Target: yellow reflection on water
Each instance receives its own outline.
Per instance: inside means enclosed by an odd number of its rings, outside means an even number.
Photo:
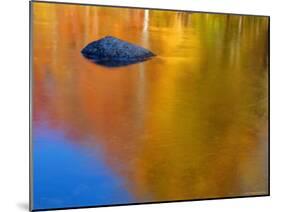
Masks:
[[[139,201],[157,201],[266,194],[268,189],[267,181],[268,109],[268,18],[264,17],[206,14],[83,6],[73,5],[34,3],[33,62],[34,90],[33,99],[34,108],[33,117],[35,127],[44,121],[52,128],[62,131],[78,144],[90,148],[96,145],[102,146],[104,156],[107,164],[127,182],[127,187]],[[158,56],[149,61],[129,66],[111,69],[96,65],[81,56],[80,51],[86,44],[107,35],[114,36],[142,46],[153,51]]]

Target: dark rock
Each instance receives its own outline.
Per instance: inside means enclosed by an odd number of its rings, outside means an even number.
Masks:
[[[111,67],[122,66],[140,62],[144,61],[156,55],[148,50],[144,48],[127,42],[111,36],[107,36],[99,40],[92,42],[82,49],[81,53],[87,58],[92,60],[96,63],[102,65]]]

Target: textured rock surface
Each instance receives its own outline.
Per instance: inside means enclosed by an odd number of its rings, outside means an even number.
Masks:
[[[127,65],[139,62],[144,61],[156,55],[148,50],[144,48],[127,42],[111,36],[107,36],[99,40],[91,42],[87,46],[83,48],[81,52],[86,58],[90,59],[99,64],[112,67],[116,66],[120,66]]]

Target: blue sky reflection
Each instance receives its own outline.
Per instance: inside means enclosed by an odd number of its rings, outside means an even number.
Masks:
[[[133,198],[127,190],[122,179],[114,173],[102,159],[102,154],[98,147],[90,148],[82,147],[69,141],[62,133],[45,128],[35,130],[34,137],[34,156],[33,160],[34,166],[34,209],[89,206],[109,204],[115,204],[127,202],[132,202]]]

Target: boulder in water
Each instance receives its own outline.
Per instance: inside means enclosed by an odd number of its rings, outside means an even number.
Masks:
[[[82,49],[81,53],[87,58],[92,60],[96,63],[102,65],[111,67],[122,66],[140,62],[144,61],[156,55],[148,50],[144,48],[119,39],[111,36],[107,36],[103,38],[92,42]]]

